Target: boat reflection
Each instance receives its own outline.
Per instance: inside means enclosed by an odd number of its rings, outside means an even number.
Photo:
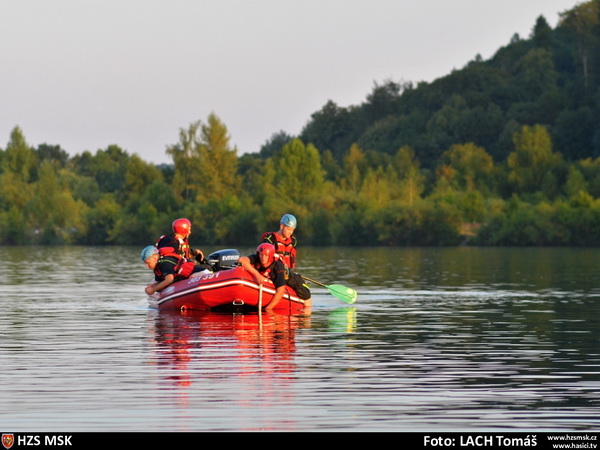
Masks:
[[[154,344],[155,356],[154,362],[159,369],[166,370],[164,378],[179,386],[190,385],[196,380],[211,379],[234,376],[250,376],[259,372],[261,377],[266,373],[276,376],[293,373],[294,369],[293,356],[296,350],[296,330],[310,327],[310,315],[298,314],[237,314],[189,310],[184,311],[152,310],[149,313],[149,327]]]

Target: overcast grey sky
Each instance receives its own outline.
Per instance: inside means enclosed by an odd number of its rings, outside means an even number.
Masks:
[[[30,146],[44,144],[59,145],[72,155],[88,150],[94,152],[113,143],[151,163],[170,162],[164,150],[179,141],[179,131],[214,112],[227,127],[238,154],[257,151],[278,130],[296,136],[314,113],[330,99],[341,107],[363,103],[377,81],[431,81],[463,67],[478,54],[487,60],[516,33],[527,39],[538,16],[543,15],[554,29],[560,13],[582,2],[574,0],[117,0],[0,0],[0,148],[4,148],[15,125],[21,127]]]

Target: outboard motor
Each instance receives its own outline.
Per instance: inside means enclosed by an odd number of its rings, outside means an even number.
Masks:
[[[207,256],[207,260],[210,265],[213,266],[216,271],[230,269],[236,266],[240,255],[239,251],[235,249],[221,249],[223,250],[216,251]]]

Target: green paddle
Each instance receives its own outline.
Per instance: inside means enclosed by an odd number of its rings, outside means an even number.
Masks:
[[[357,298],[358,294],[354,289],[347,287],[343,285],[337,284],[326,285],[315,280],[309,278],[303,275],[299,275],[306,280],[326,288],[332,295],[341,300],[347,303],[351,304],[355,302]]]

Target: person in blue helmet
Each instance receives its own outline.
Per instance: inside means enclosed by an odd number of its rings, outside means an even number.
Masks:
[[[281,217],[279,230],[272,232],[267,232],[263,234],[261,240],[274,246],[277,254],[279,254],[282,260],[287,267],[292,270],[296,268],[296,255],[297,239],[294,235],[294,232],[297,226],[297,220],[294,215],[286,213]]]
[[[162,255],[156,246],[147,246],[142,251],[140,256],[145,265],[154,272],[155,278],[155,282],[146,286],[145,291],[149,296],[156,292],[160,291],[174,282],[183,279],[189,278],[192,273],[203,271],[205,269],[197,265],[193,260],[188,260],[174,253]]]

